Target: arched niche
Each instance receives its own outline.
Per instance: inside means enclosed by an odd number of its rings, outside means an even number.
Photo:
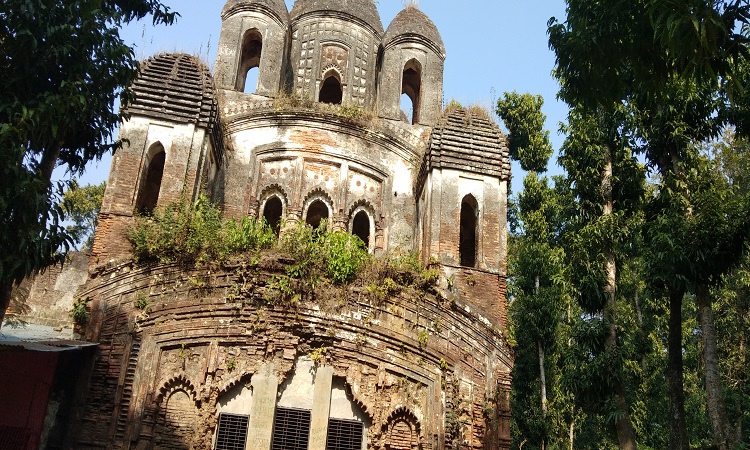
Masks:
[[[342,104],[343,98],[343,90],[341,76],[336,69],[330,69],[324,74],[320,89],[318,101],[322,103],[337,104]]]
[[[198,412],[195,403],[186,389],[179,388],[168,393],[163,399],[160,408],[157,422],[156,439],[155,443],[158,448],[162,448],[167,445],[172,449],[190,449],[194,443],[195,433],[196,429],[195,425],[198,419]]]
[[[390,415],[384,427],[385,435],[385,446],[386,450],[414,450],[420,448],[420,439],[421,429],[419,421],[411,411],[405,408],[399,408]]]
[[[263,45],[261,33],[256,29],[251,29],[245,32],[242,42],[242,47],[237,75],[237,79],[235,89],[241,92],[252,93],[256,90]]]
[[[145,167],[141,177],[139,192],[136,203],[136,210],[142,214],[151,214],[157,205],[162,182],[166,158],[166,153],[162,144],[159,141],[150,147],[146,155]]]
[[[330,216],[330,207],[321,199],[314,199],[307,208],[305,218],[305,222],[314,229],[318,228],[323,220],[327,220]]]
[[[461,266],[472,267],[476,267],[477,251],[478,213],[478,205],[476,200],[473,195],[469,194],[462,199],[460,213],[459,253]]]
[[[262,212],[262,217],[275,233],[277,235],[279,234],[284,208],[283,200],[277,195],[273,195],[265,200]]]
[[[350,232],[361,239],[365,247],[368,251],[372,248],[374,229],[370,214],[364,209],[360,208],[355,210],[352,216],[350,228]]]
[[[402,93],[401,108],[408,115],[409,109],[404,108],[410,106],[405,102],[404,95],[411,101],[411,123],[415,124],[419,123],[421,97],[422,75],[422,65],[415,59],[410,59],[404,66],[402,77]]]

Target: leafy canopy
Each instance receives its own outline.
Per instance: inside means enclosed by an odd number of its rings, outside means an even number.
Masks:
[[[509,131],[509,145],[512,158],[519,161],[523,170],[528,171],[545,172],[548,160],[552,154],[552,146],[549,140],[549,131],[544,129],[544,122],[546,117],[541,111],[544,101],[541,95],[533,95],[528,93],[520,94],[514,91],[510,93],[505,92],[503,97],[497,101],[497,113],[503,120]]]
[[[113,132],[122,118],[114,109],[115,100],[123,94],[123,104],[132,97],[123,89],[135,79],[138,65],[132,49],[120,38],[119,30],[126,23],[150,16],[155,24],[171,24],[177,15],[158,0],[7,0],[0,4],[0,162],[0,250],[0,310],[7,306],[12,285],[57,259],[59,250],[67,250],[74,240],[61,223],[62,212],[58,201],[63,185],[53,186],[50,180],[54,169],[62,166],[70,175],[82,172],[87,163],[116,148],[120,144],[113,141]]]
[[[96,185],[92,185],[80,186],[75,179],[70,184],[69,188],[64,193],[61,206],[66,220],[73,223],[67,226],[67,230],[76,245],[83,245],[84,249],[91,250],[94,238],[94,233],[98,223],[98,218],[106,185],[106,181]]]

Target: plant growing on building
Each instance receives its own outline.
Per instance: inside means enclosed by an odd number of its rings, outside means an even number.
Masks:
[[[87,307],[87,305],[90,300],[89,296],[78,299],[73,305],[73,307],[70,313],[70,317],[74,320],[76,324],[80,325],[84,325],[88,322],[89,318],[89,313]]]
[[[427,345],[429,337],[429,334],[427,330],[423,328],[419,331],[418,336],[418,340],[420,347],[421,348],[425,348]]]
[[[147,312],[150,305],[148,297],[145,291],[139,289],[136,293],[134,303],[134,307],[142,311]]]
[[[319,347],[312,350],[309,354],[309,356],[315,365],[318,365],[325,362],[327,354],[329,348],[325,346]]]

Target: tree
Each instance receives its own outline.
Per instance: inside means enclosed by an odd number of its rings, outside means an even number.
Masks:
[[[511,157],[519,161],[523,169],[529,171],[524,180],[524,191],[519,195],[516,222],[523,228],[523,234],[513,236],[513,251],[510,256],[510,275],[514,300],[511,305],[511,319],[515,330],[519,356],[514,367],[513,409],[528,411],[514,421],[524,435],[533,439],[532,445],[546,450],[556,427],[552,425],[557,420],[550,420],[549,396],[556,397],[559,389],[547,389],[553,385],[558,385],[559,381],[549,375],[557,371],[548,369],[556,365],[556,351],[565,281],[565,258],[558,241],[565,204],[560,193],[548,187],[547,179],[538,177],[536,172],[545,172],[552,149],[548,132],[543,128],[545,117],[541,110],[544,101],[541,96],[506,92],[498,102],[496,111],[508,128]],[[538,392],[538,405],[530,404],[537,397],[534,391]]]
[[[114,130],[123,117],[113,109],[115,101],[120,95],[125,105],[132,95],[125,89],[135,79],[138,65],[132,50],[119,36],[120,26],[150,16],[154,23],[172,24],[176,14],[158,0],[6,0],[0,7],[0,153],[2,160],[0,167],[0,237],[0,323],[9,302],[12,287],[24,278],[57,260],[72,245],[72,239],[61,223],[62,212],[58,203],[63,185],[51,183],[52,171],[60,165],[71,174],[80,173],[89,162],[118,147],[120,143],[112,140]]]
[[[698,234],[710,240],[699,243],[700,251],[692,251],[689,230],[693,231],[691,215],[696,204],[692,202],[687,178],[697,170],[690,154],[693,145],[715,135],[730,112],[719,95],[723,87],[728,99],[742,91],[742,71],[748,55],[748,35],[736,32],[750,21],[750,5],[743,1],[687,1],[662,2],[657,0],[605,1],[568,0],[567,17],[564,25],[551,18],[549,25],[550,44],[557,56],[556,72],[561,82],[560,95],[573,107],[583,105],[590,109],[609,108],[611,104],[626,106],[635,119],[638,141],[650,167],[656,169],[661,184],[650,203],[646,226],[650,283],[656,289],[662,289],[669,303],[669,353],[668,372],[670,396],[670,448],[685,450],[689,446],[685,417],[682,350],[682,308],[684,295],[707,280],[695,276],[702,268],[701,260],[717,235]],[[710,271],[707,279],[714,279],[717,273]],[[714,437],[721,441],[721,432],[717,429]],[[737,262],[735,253],[726,261]],[[735,238],[743,231],[733,228]]]
[[[513,299],[510,310],[517,344],[517,359],[514,365],[513,410],[525,412],[515,419],[524,436],[531,439],[529,444],[543,448],[551,448],[550,442],[560,435],[560,421],[554,418],[567,414],[567,407],[561,411],[557,408],[563,395],[559,387],[560,372],[555,368],[558,364],[566,286],[566,273],[565,255],[559,243],[561,222],[565,218],[566,198],[563,191],[549,187],[546,178],[538,178],[535,172],[531,172],[524,178],[524,190],[518,197],[519,215],[524,234],[514,236],[514,249],[510,256],[509,264]],[[565,186],[561,179],[557,179],[558,185]]]
[[[78,246],[82,245],[84,250],[90,251],[93,245],[94,235],[98,222],[98,218],[106,185],[105,182],[95,185],[80,186],[76,180],[73,180],[63,196],[61,208],[65,219],[72,222],[72,225],[68,225],[66,229],[74,242]]]
[[[618,288],[619,282],[618,263],[632,256],[632,236],[636,234],[641,221],[639,210],[643,194],[645,172],[632,154],[629,145],[629,130],[625,109],[615,105],[608,109],[600,108],[592,111],[580,106],[571,110],[565,130],[568,135],[561,150],[560,162],[566,170],[572,191],[576,199],[575,210],[568,238],[569,254],[572,260],[571,277],[579,304],[585,312],[603,319],[601,325],[595,321],[595,327],[603,326],[603,351],[600,355],[595,349],[592,354],[605,361],[604,373],[597,375],[601,383],[597,388],[608,387],[608,391],[600,398],[611,410],[603,412],[611,417],[621,449],[636,449],[636,437],[625,392],[618,335]]]
[[[544,129],[544,124],[546,117],[541,111],[544,101],[540,95],[520,94],[513,92],[505,92],[503,98],[498,100],[496,112],[503,120],[509,131],[509,146],[511,157],[520,162],[522,169],[526,171],[542,172],[546,171],[548,161],[553,152],[549,137],[549,131]]]

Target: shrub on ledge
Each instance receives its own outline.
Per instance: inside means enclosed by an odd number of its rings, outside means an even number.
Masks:
[[[220,262],[234,254],[270,248],[276,241],[276,236],[270,227],[264,222],[245,217],[240,220],[224,219],[221,210],[210,202],[203,194],[194,202],[183,200],[156,209],[152,215],[136,217],[135,225],[128,230],[128,237],[132,245],[133,256],[138,262],[155,261],[166,263],[175,262],[188,263]]]
[[[205,263],[222,263],[232,256],[269,250],[288,256],[293,261],[285,268],[284,285],[289,285],[291,280],[302,280],[313,292],[323,279],[334,285],[348,284],[359,278],[362,285],[378,284],[388,279],[400,286],[428,290],[437,283],[438,271],[434,268],[424,268],[417,253],[396,251],[375,259],[367,252],[365,244],[356,236],[346,232],[329,230],[324,220],[316,230],[301,222],[284,230],[280,240],[267,223],[246,216],[239,220],[223,218],[222,211],[202,194],[195,202],[181,201],[156,208],[151,216],[137,216],[134,224],[127,232],[136,262],[180,263],[187,265],[199,265]]]

